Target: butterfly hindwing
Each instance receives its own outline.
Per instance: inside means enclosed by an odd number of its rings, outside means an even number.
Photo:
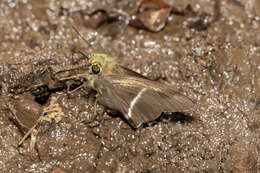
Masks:
[[[113,75],[107,75],[109,76],[100,77],[100,79],[95,80],[95,84],[97,85],[98,91],[100,94],[98,101],[105,106],[117,111],[124,115],[125,118],[136,128],[140,127],[144,123],[154,120],[160,116],[162,112],[171,112],[182,111],[191,107],[192,107],[193,103],[189,98],[179,93],[167,86],[159,83],[141,78],[131,77],[127,76]]]

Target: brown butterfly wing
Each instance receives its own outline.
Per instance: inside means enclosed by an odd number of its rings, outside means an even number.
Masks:
[[[130,76],[138,78],[143,78],[149,80],[148,78],[128,68],[118,64],[110,58],[110,61],[107,66],[102,73],[103,76],[108,75],[113,75],[126,76]]]
[[[177,92],[166,85],[161,84],[157,82],[152,81],[141,78],[127,76],[111,75],[99,78],[95,82],[98,87],[100,95],[99,99],[98,99],[101,104],[119,112],[124,115],[125,118],[130,121],[132,125],[136,128],[140,127],[144,123],[149,122],[154,120],[160,116],[162,112],[171,112],[182,111],[187,109],[193,106],[193,102],[187,97]]]

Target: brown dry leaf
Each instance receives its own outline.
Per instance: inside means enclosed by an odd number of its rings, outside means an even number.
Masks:
[[[168,17],[170,14],[172,10],[172,6],[166,3],[161,0],[142,0],[139,5],[138,8],[137,13],[131,17],[130,24],[131,25],[140,28],[146,29],[153,32],[157,32],[163,29],[167,22]]]
[[[67,173],[65,172],[61,169],[56,167],[56,168],[53,169],[52,173]]]
[[[85,25],[95,29],[107,22],[112,22],[119,21],[123,22],[127,25],[128,24],[134,27],[145,29],[152,32],[158,32],[162,30],[165,26],[167,22],[169,16],[172,12],[183,15],[186,10],[179,10],[168,4],[162,0],[140,0],[133,9],[126,11],[122,9],[119,9],[98,4],[94,4],[91,8],[87,8],[86,10],[80,10],[72,12],[74,13],[78,13],[81,15]],[[70,11],[64,8],[60,8],[64,11]]]

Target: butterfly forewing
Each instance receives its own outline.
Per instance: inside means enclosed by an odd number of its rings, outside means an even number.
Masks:
[[[143,78],[139,78],[127,76],[113,75],[107,75],[109,76],[104,76],[99,79],[95,80],[95,82],[100,94],[98,101],[102,104],[123,114],[126,119],[130,121],[136,129],[144,123],[154,120],[160,116],[162,112],[171,112],[182,111],[187,109],[193,106],[193,102],[187,97],[179,93],[167,86],[154,81],[147,80]]]
[[[118,75],[127,76],[131,76],[139,78],[149,79],[148,78],[134,71],[123,66],[118,64],[111,58],[110,57],[110,61],[104,68],[102,74],[103,76],[108,75]]]

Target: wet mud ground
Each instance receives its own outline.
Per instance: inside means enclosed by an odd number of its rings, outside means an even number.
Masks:
[[[136,4],[128,1],[71,1],[1,0],[0,5],[0,109],[0,170],[7,173],[16,172],[56,172],[172,172],[259,172],[260,168],[260,19],[260,2],[256,0],[188,1],[169,0],[169,4],[180,10],[184,10],[182,14],[174,13],[167,15],[168,24],[159,32],[152,32],[147,29],[128,25],[112,20],[104,22],[102,15],[86,16],[74,11],[88,9],[95,10],[95,4],[102,4],[109,9],[115,8],[127,11]],[[121,64],[159,82],[167,84],[189,97],[196,102],[194,107],[186,111],[163,116],[154,123],[135,130],[119,115],[110,115],[98,104],[97,115],[94,114],[93,102],[88,96],[89,90],[83,89],[70,93],[50,77],[59,71],[73,68],[85,60],[81,55],[71,56],[76,51],[81,51],[86,54],[97,53],[105,53],[114,58]],[[56,114],[51,117],[52,121],[44,121],[40,122],[34,153],[30,149],[30,137],[20,147],[16,146],[25,133],[41,115],[55,108]],[[91,47],[78,37],[71,25],[75,26],[90,43]]]

